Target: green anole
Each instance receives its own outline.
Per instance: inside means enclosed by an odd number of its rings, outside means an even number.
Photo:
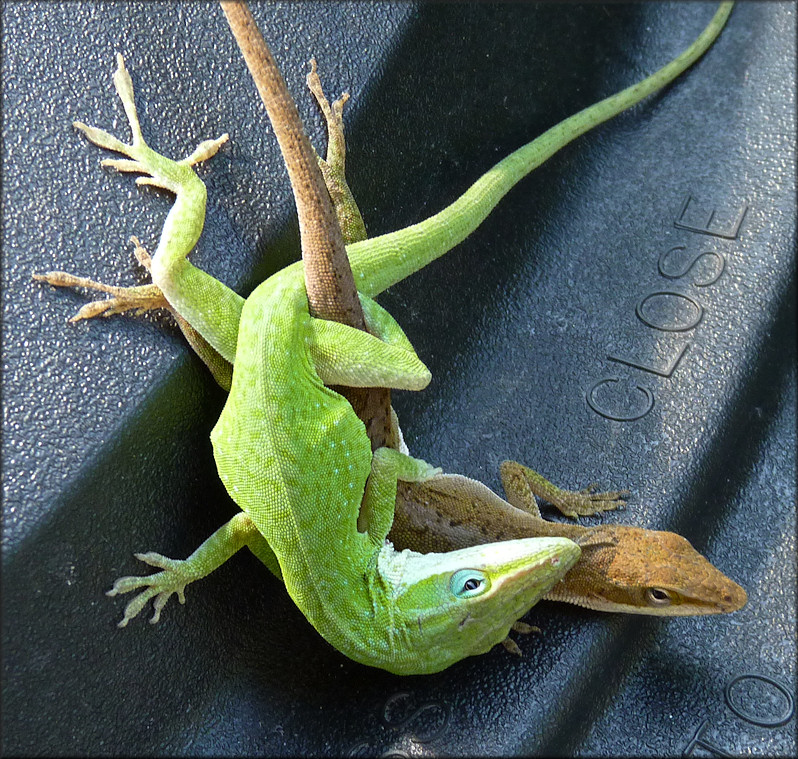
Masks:
[[[169,303],[233,369],[229,397],[211,437],[220,478],[242,511],[201,545],[188,559],[179,562],[151,552],[137,557],[163,571],[150,576],[119,579],[111,594],[145,588],[126,608],[123,625],[155,597],[155,620],[173,592],[182,599],[186,584],[211,572],[245,544],[279,577],[304,615],[329,642],[352,659],[402,674],[435,672],[466,656],[485,652],[505,638],[510,628],[576,561],[581,549],[566,538],[538,538],[470,548],[441,555],[397,552],[385,539],[393,519],[397,478],[422,481],[440,470],[388,447],[372,452],[365,430],[349,404],[325,384],[422,389],[430,376],[394,320],[369,297],[360,296],[368,332],[310,315],[303,265],[287,267],[263,283],[245,300],[186,261],[204,225],[205,188],[190,166],[214,154],[224,139],[204,143],[189,159],[175,163],[154,152],[143,142],[129,78],[120,55],[114,80],[133,132],[133,144],[126,145],[102,130],[76,124],[93,143],[128,156],[105,164],[146,175],[144,181],[176,193],[155,254],[147,261],[153,281]],[[320,172],[276,66],[252,24],[247,31],[248,44],[258,48],[270,78],[264,100],[290,167],[301,223],[303,262],[313,268],[326,259],[327,271],[315,277],[328,292],[341,272],[332,265],[336,251],[327,234],[330,219],[319,221],[312,195],[312,171],[318,173],[317,187],[324,187]],[[388,268],[398,281],[417,267],[414,256],[353,261],[353,272],[364,284]],[[224,3],[227,15],[241,12],[241,5]]]
[[[445,252],[476,227],[515,182],[563,145],[595,124],[600,123],[664,84],[693,62],[709,45],[721,28],[729,11],[725,5],[707,29],[688,51],[649,79],[572,117],[507,158],[480,180],[459,200],[439,214],[406,230],[352,246],[348,250],[358,288],[365,294],[375,294]],[[232,391],[227,408],[236,408],[236,375],[248,377],[241,382],[261,388],[265,379],[241,368],[242,358],[254,362],[253,355],[242,356],[242,346],[248,353],[253,336],[245,331],[250,305],[259,302],[251,297],[246,305],[234,293],[189,265],[184,257],[193,245],[202,225],[191,218],[192,206],[201,204],[204,212],[204,188],[187,166],[211,154],[208,145],[181,163],[168,162],[144,146],[134,116],[132,93],[126,98],[118,84],[134,133],[134,146],[126,146],[103,132],[82,127],[93,142],[130,156],[135,161],[115,161],[110,164],[124,170],[145,171],[157,175],[144,181],[155,183],[177,192],[177,200],[167,220],[158,250],[150,263],[154,281],[166,295],[171,307],[181,313],[227,362],[236,362]],[[174,562],[155,555],[146,555],[146,559],[165,570],[149,578],[131,578],[131,582],[118,584],[117,591],[155,584],[132,602],[126,613],[126,619],[136,615],[152,596],[157,595],[156,616],[172,591],[181,594],[185,583],[208,571],[247,542],[271,568],[279,572],[274,556],[263,551],[263,541],[253,528],[252,521],[241,515],[203,544],[186,562]],[[233,497],[245,498],[239,492],[242,488],[269,493],[270,482],[263,483],[263,467],[273,463],[264,459],[263,441],[256,437],[254,446],[251,429],[242,430],[244,416],[233,411],[217,425],[215,439],[222,477],[227,474]],[[379,364],[385,359],[382,347],[378,348],[363,337],[343,333],[326,325],[313,325],[309,316],[303,326],[318,327],[312,337],[316,342],[310,348],[310,356],[326,380],[348,384],[371,384],[375,377],[354,376],[339,365],[342,341],[371,348],[375,353],[357,349],[378,365],[377,379],[384,380],[382,373],[397,366],[398,355],[390,355],[388,368]],[[306,537],[318,536],[318,527],[310,523],[297,525],[297,511],[288,509],[297,529],[282,531],[271,523],[258,524],[258,531],[278,543],[283,540],[277,560],[290,564],[291,576],[283,575],[289,590],[314,624],[321,621],[322,628],[329,620],[314,617],[313,599],[308,603],[294,581],[300,585],[308,578],[297,552]],[[391,661],[367,661],[397,671],[432,671],[447,664],[437,650],[412,653],[409,659],[391,650],[388,655]],[[231,472],[225,461],[227,437],[234,437],[233,448],[240,442],[251,444],[250,451],[244,451],[244,460],[256,468],[255,474],[241,478],[240,469]],[[411,365],[409,371],[395,373],[397,382],[418,381],[419,364],[399,332],[389,334]],[[393,501],[390,497],[390,506],[384,512],[366,507],[371,539],[392,521]],[[392,466],[419,467],[410,476],[426,476],[431,471],[385,452],[385,457]],[[326,515],[326,528],[312,551],[318,554],[330,543],[330,524],[337,527],[339,521]],[[277,313],[264,326],[262,317],[256,327],[290,331],[299,319],[287,325]],[[476,597],[487,597],[486,582],[472,579],[466,580],[463,591],[476,590]],[[364,299],[377,318],[384,318],[383,333],[395,326],[374,304]],[[295,265],[280,273],[286,288],[290,279],[301,280]],[[354,658],[374,656],[374,640],[370,640],[371,652],[352,651],[340,646]],[[267,346],[259,345],[252,352],[262,362]],[[199,307],[191,300],[197,292],[203,296]],[[458,650],[455,654],[457,659],[476,651]],[[66,284],[53,274],[47,279],[55,284]],[[352,546],[347,545],[342,551],[351,560]],[[473,628],[476,618],[469,614],[467,628]],[[290,373],[293,368],[282,366],[278,361],[275,367]],[[377,565],[384,550],[384,546],[377,550]],[[290,487],[302,488],[302,484],[292,480]],[[278,404],[277,417],[287,408]],[[274,427],[278,432],[284,420],[280,419]],[[250,412],[244,392],[244,410]],[[374,460],[381,466],[380,456],[375,455]],[[567,541],[558,544],[564,552]],[[379,495],[380,483],[373,489]],[[310,515],[321,516],[318,509]],[[362,620],[352,625],[362,627]],[[334,638],[337,631],[328,632]]]

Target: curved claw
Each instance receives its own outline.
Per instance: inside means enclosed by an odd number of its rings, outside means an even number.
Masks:
[[[192,166],[207,160],[211,157],[216,154],[223,144],[228,141],[229,135],[225,132],[220,138],[202,141],[190,155],[179,162],[180,163]]]
[[[135,553],[134,556],[139,560],[149,565],[165,570],[171,570],[176,571],[179,565],[184,563],[182,561],[170,559],[156,552],[148,552],[146,553]]]
[[[543,633],[539,627],[528,624],[519,620],[514,623],[511,628],[512,630],[521,634],[529,634],[536,633],[538,634]]]
[[[418,480],[421,482],[428,480],[443,474],[443,471],[441,467],[427,465],[428,469],[423,476],[423,479]]]
[[[120,172],[133,173],[146,173],[147,170],[143,167],[141,163],[135,160],[121,159],[103,159],[101,162],[101,166],[113,168]]]

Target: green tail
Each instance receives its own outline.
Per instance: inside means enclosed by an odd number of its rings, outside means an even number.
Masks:
[[[706,28],[687,50],[649,77],[607,98],[584,109],[554,126],[534,140],[515,151],[483,175],[458,199],[435,215],[421,222],[398,231],[351,245],[347,248],[358,288],[363,293],[372,297],[418,270],[450,250],[477,228],[509,190],[519,181],[567,144],[590,129],[610,119],[671,82],[706,52],[724,27],[734,2],[723,2]]]

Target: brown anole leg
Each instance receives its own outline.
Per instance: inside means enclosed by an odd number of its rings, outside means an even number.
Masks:
[[[570,491],[557,487],[533,470],[513,461],[505,461],[500,466],[501,477],[508,501],[515,507],[525,511],[536,517],[540,517],[540,512],[533,496],[535,496],[555,506],[563,515],[574,518],[590,515],[624,506],[626,502],[623,498],[629,495],[629,491],[594,492],[594,485],[579,491]]]
[[[324,95],[315,59],[310,59],[311,71],[307,76],[307,84],[318,103],[326,122],[328,137],[326,160],[317,156],[324,180],[330,195],[346,245],[368,238],[364,222],[345,177],[345,142],[342,117],[343,107],[349,98],[349,93],[343,93],[340,98],[331,104]]]
[[[232,376],[232,366],[184,319],[170,306],[159,287],[153,283],[136,286],[122,287],[108,285],[86,278],[59,271],[53,271],[42,274],[34,274],[32,279],[61,287],[82,287],[107,293],[113,297],[87,303],[69,320],[73,322],[103,316],[105,317],[132,311],[136,315],[161,308],[166,309],[171,313],[188,342],[210,370],[214,378],[223,389],[229,390]],[[136,237],[131,237],[131,242],[135,245],[134,253],[140,264],[149,272],[152,258]]]

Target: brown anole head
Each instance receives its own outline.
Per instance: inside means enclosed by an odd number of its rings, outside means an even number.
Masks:
[[[746,592],[696,551],[686,539],[674,533],[617,525],[605,525],[592,528],[576,541],[582,549],[582,559],[546,597],[551,599],[565,601],[601,611],[622,612],[660,616],[681,616],[726,613],[741,609],[747,602]]]

